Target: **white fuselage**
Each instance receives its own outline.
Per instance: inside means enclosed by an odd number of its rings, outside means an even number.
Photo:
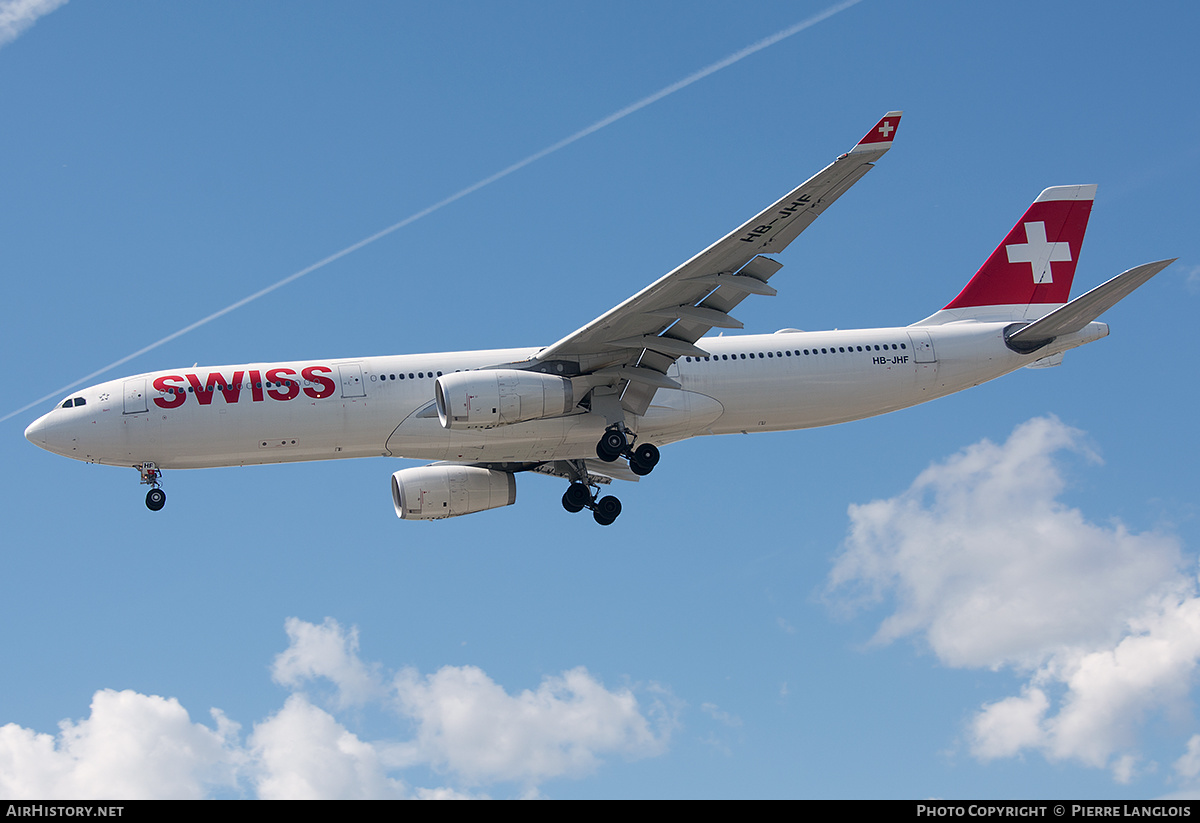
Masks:
[[[600,415],[586,412],[486,429],[450,430],[442,427],[434,405],[434,381],[438,375],[529,360],[537,348],[254,364],[153,372],[104,383],[72,394],[85,403],[57,407],[31,424],[25,435],[44,449],[83,461],[126,467],[152,462],[162,469],[232,466],[382,455],[429,460],[526,463],[591,457],[607,422]],[[711,337],[696,344],[711,357],[681,357],[668,373],[681,389],[659,389],[645,415],[625,421],[641,440],[661,445],[699,435],[799,429],[840,423],[908,407],[979,384],[1107,334],[1107,325],[1097,322],[1030,355],[1014,353],[1003,342],[1004,322],[968,321],[935,326]]]

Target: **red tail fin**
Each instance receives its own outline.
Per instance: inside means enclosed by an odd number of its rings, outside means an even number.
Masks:
[[[990,306],[1016,306],[1034,304],[1063,304],[1067,302],[1096,190],[1096,185],[1047,187],[1039,196],[958,296],[945,309],[965,309]]]

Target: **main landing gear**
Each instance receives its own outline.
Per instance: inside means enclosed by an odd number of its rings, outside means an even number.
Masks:
[[[146,495],[145,502],[148,509],[157,512],[165,506],[166,496],[159,486],[161,478],[161,472],[153,462],[146,462],[139,465],[141,484],[152,486]]]
[[[594,519],[601,525],[611,525],[620,514],[622,507],[619,499],[614,496],[607,496],[598,499],[598,491],[594,494],[586,483],[576,481],[571,483],[562,498],[562,505],[568,512],[576,513],[586,508],[592,510]]]
[[[606,462],[613,462],[623,455],[627,458],[632,472],[637,475],[642,476],[649,474],[660,460],[659,450],[649,442],[632,449],[629,443],[626,430],[620,425],[613,425],[608,427],[596,447],[597,457]]]
[[[573,480],[562,498],[562,505],[568,512],[576,513],[586,508],[592,510],[594,519],[601,525],[611,525],[623,510],[619,499],[612,495],[600,497],[598,489],[594,492],[588,482],[588,476],[582,460],[572,461],[568,476]],[[642,476],[649,474],[660,460],[659,450],[652,444],[644,443],[635,448],[631,447],[628,437],[630,433],[622,425],[616,424],[608,427],[596,447],[597,457],[610,464],[623,456],[627,458],[630,469],[635,475]]]

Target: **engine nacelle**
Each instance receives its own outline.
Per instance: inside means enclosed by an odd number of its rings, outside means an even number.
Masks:
[[[475,466],[429,465],[395,472],[392,477],[392,494],[397,517],[404,519],[442,519],[511,505],[515,502],[516,486],[514,474]]]
[[[554,375],[510,369],[498,369],[450,373],[439,377],[435,382],[435,401],[441,425],[447,429],[485,428],[565,415],[575,407],[574,393],[571,381]]]

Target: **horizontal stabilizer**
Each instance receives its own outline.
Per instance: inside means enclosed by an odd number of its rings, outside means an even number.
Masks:
[[[1052,339],[1079,331],[1106,311],[1177,259],[1177,258],[1140,265],[1128,270],[1006,337],[1007,345],[1017,351],[1032,351]]]

